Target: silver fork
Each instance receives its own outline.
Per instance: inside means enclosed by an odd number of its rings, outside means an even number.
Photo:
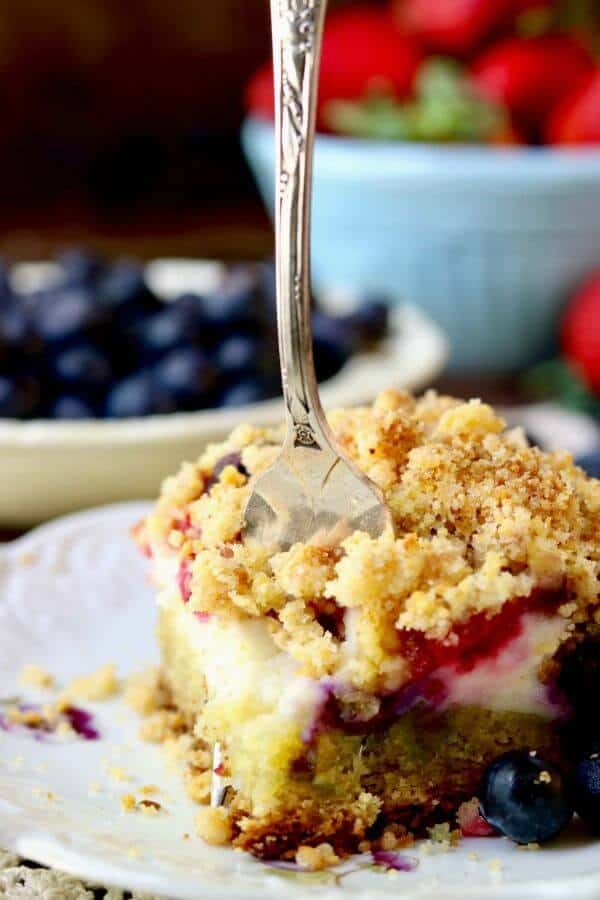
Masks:
[[[271,0],[271,12],[275,79],[276,181],[276,226],[277,311],[281,372],[286,414],[286,438],[276,461],[256,482],[245,510],[244,538],[285,549],[297,542],[336,544],[357,529],[377,538],[392,525],[390,513],[375,485],[354,466],[337,447],[320,402],[313,360],[311,324],[309,259],[310,243],[310,209],[318,68],[327,0]],[[223,802],[223,780],[213,772],[211,802],[214,806]],[[215,760],[220,759],[221,747],[215,745]]]

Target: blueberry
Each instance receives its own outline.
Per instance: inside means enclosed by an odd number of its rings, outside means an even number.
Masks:
[[[219,399],[219,405],[223,407],[238,407],[260,402],[272,394],[261,378],[257,377],[251,377],[243,380],[227,388],[221,395]]]
[[[205,403],[208,394],[214,386],[214,371],[201,350],[194,347],[182,347],[168,353],[154,369],[155,379],[159,390],[169,397],[175,406],[179,409],[193,409]]]
[[[589,707],[590,697],[596,697],[600,689],[600,643],[587,642],[579,645],[564,660],[558,682],[558,686],[574,709],[586,713]]]
[[[561,744],[561,752],[566,760],[575,761],[586,755],[600,753],[600,726],[595,717],[580,715],[572,718],[561,726],[560,730]]]
[[[13,300],[14,296],[10,282],[9,271],[6,265],[0,259],[0,307]]]
[[[94,292],[81,288],[72,288],[48,296],[45,301],[38,304],[35,312],[34,327],[40,338],[47,342],[58,342],[68,340],[91,328],[99,323],[101,317]]]
[[[0,418],[25,418],[33,414],[37,406],[40,394],[39,385],[34,379],[14,376],[0,375]]]
[[[133,262],[126,260],[116,262],[109,267],[98,282],[98,294],[102,306],[121,319],[126,318],[130,319],[138,313],[150,313],[161,308],[162,304],[150,291],[146,285],[143,267]]]
[[[256,288],[256,277],[248,267],[238,267],[230,272],[218,289],[202,298],[202,311],[208,325],[220,333],[230,333],[234,330],[238,331],[252,330],[258,328],[255,305],[257,293]]]
[[[156,359],[173,349],[188,343],[195,338],[196,328],[188,310],[181,306],[173,304],[150,316],[142,318],[135,323],[131,330],[132,336],[139,347],[141,354],[150,359]]]
[[[270,315],[274,316],[276,308],[276,275],[275,264],[270,261],[258,264],[257,271],[258,289],[264,305],[265,309]]]
[[[16,347],[24,345],[28,340],[30,333],[30,326],[26,312],[22,305],[17,300],[6,304],[0,311],[0,345],[10,347]]]
[[[70,346],[57,353],[53,361],[53,375],[63,384],[68,386],[88,388],[101,388],[109,383],[112,372],[111,363],[107,355],[89,343],[82,342]]]
[[[123,379],[115,384],[107,396],[105,407],[106,416],[112,418],[140,417],[157,413],[172,412],[176,408],[165,395],[157,391],[154,380],[149,372],[143,371]]]
[[[227,374],[243,374],[254,371],[257,367],[259,350],[257,342],[251,336],[234,335],[222,341],[213,356],[215,364],[220,371]]]
[[[62,282],[64,286],[84,286],[93,283],[103,268],[102,260],[92,252],[79,248],[74,248],[65,251],[58,256],[58,262],[63,272]]]
[[[385,335],[388,327],[389,313],[389,307],[386,302],[377,298],[365,298],[347,318],[350,325],[354,330],[361,342],[372,342],[382,339]]]
[[[51,418],[67,420],[75,420],[92,418],[96,415],[94,409],[88,402],[77,396],[65,395],[60,397],[50,406],[49,415]]]
[[[567,781],[558,768],[535,754],[526,750],[515,750],[501,755],[487,769],[483,779],[480,796],[482,812],[487,821],[505,835],[518,843],[544,842],[556,836],[566,827],[573,815],[573,806]]]
[[[580,759],[574,769],[573,777],[574,791],[574,802],[575,810],[583,821],[590,832],[596,835],[600,835],[600,754],[594,753]]]
[[[576,462],[580,467],[586,471],[588,475],[594,478],[600,478],[600,451],[595,451],[578,458]]]
[[[355,333],[347,317],[337,316],[331,316],[316,309],[312,315],[312,329],[314,340],[321,340],[336,344],[340,347],[340,351],[346,356],[350,355],[357,345],[358,341]]]

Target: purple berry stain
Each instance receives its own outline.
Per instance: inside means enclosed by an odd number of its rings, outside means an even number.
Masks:
[[[64,713],[75,733],[79,736],[88,741],[92,741],[100,739],[100,734],[95,725],[93,715],[89,712],[79,707],[71,706],[65,709]]]
[[[418,865],[418,860],[415,858],[393,850],[374,850],[372,854],[373,861],[376,865],[381,866],[389,870],[408,872],[415,870]]]
[[[57,721],[66,721],[77,736],[87,741],[100,740],[100,733],[95,724],[93,714],[79,707],[69,706],[64,709]],[[13,722],[5,715],[0,715],[0,729],[7,732],[17,732],[30,735],[35,741],[48,741],[54,733],[57,722],[51,722],[42,716],[39,722],[32,724]],[[42,710],[38,704],[19,704],[17,708],[22,713]]]

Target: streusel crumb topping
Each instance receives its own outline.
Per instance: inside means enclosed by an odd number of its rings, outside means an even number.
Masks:
[[[398,635],[409,629],[438,640],[452,640],[452,629],[476,613],[495,614],[508,600],[529,595],[534,589],[560,592],[564,608],[575,622],[590,618],[590,607],[598,604],[600,568],[600,481],[586,477],[567,453],[545,453],[528,445],[520,429],[509,430],[490,407],[476,400],[464,402],[430,392],[418,400],[403,392],[387,391],[372,406],[333,412],[328,419],[342,448],[382,490],[393,515],[395,531],[376,540],[356,532],[334,550],[300,544],[283,553],[241,540],[243,510],[254,478],[274,461],[283,432],[246,426],[235,430],[226,443],[210,446],[195,464],[185,464],[177,476],[167,479],[157,505],[135,537],[157,557],[175,558],[186,576],[187,594],[181,598],[197,613],[233,617],[267,617],[274,640],[300,663],[303,671],[314,678],[340,672],[359,689],[391,688],[403,681],[403,661],[398,655]]]

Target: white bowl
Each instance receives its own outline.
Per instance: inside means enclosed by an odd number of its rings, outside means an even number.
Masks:
[[[233,427],[243,422],[270,425],[282,418],[282,403],[277,399],[242,407],[118,420],[55,421],[47,420],[0,420],[0,467],[2,483],[0,494],[0,527],[22,528],[70,511],[121,500],[153,498],[162,479],[186,459],[195,459],[207,443],[223,439]],[[322,385],[322,398],[326,407],[354,405],[371,400],[380,390],[392,386],[414,390],[423,387],[440,372],[446,357],[446,342],[439,329],[413,307],[400,307],[393,313],[390,335],[374,352],[354,356],[337,375]],[[204,291],[218,280],[223,268],[217,263],[182,260],[158,260],[148,265],[146,274],[154,290],[166,299],[184,290]],[[15,279],[21,287],[35,287],[53,277],[54,268],[44,263],[17,267]],[[349,299],[339,295],[325,299],[325,307],[340,309]]]

